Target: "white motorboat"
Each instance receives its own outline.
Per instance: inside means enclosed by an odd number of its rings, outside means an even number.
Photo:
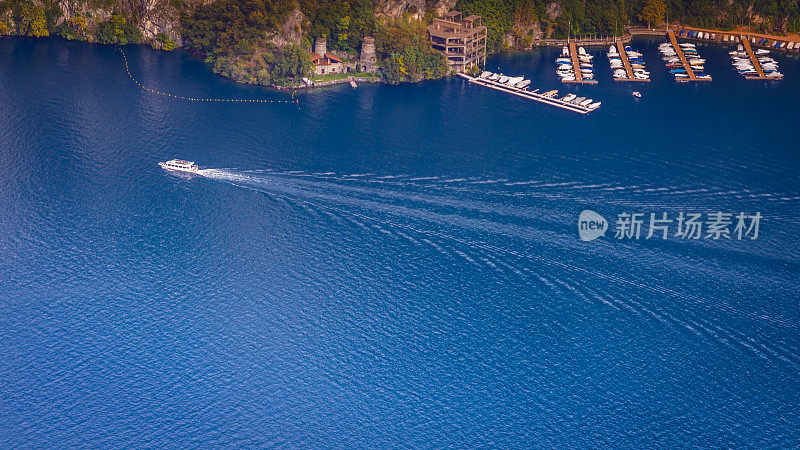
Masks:
[[[500,82],[498,83],[504,84],[508,81],[510,77],[504,75],[500,77],[498,81]]]
[[[565,95],[561,100],[565,102],[569,102],[573,100],[577,97],[575,94],[570,94],[572,93]]]
[[[506,83],[507,84],[511,86],[515,86],[515,85],[520,82],[525,78],[521,76],[519,77],[512,77],[507,80]]]
[[[529,80],[524,80],[518,83],[517,83],[515,87],[519,89],[524,89],[528,87],[531,83],[531,81]]]
[[[592,110],[596,109],[601,106],[601,102],[594,102],[596,103],[592,103],[586,106],[587,109]]]
[[[159,166],[167,170],[194,173],[198,172],[199,168],[194,162],[183,160],[173,159],[165,162],[158,162]]]
[[[592,103],[593,101],[593,99],[588,98],[579,103],[580,106],[584,106],[584,107]]]
[[[485,71],[480,74],[480,78],[488,78],[491,74],[492,76],[492,72],[486,71]]]

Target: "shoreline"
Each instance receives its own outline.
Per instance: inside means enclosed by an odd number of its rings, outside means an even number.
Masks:
[[[488,55],[507,53],[522,53],[531,52],[541,48],[561,47],[573,43],[580,46],[593,47],[612,45],[618,40],[628,44],[633,38],[660,37],[666,37],[668,30],[702,31],[716,36],[712,38],[700,38],[681,35],[680,39],[729,45],[735,45],[740,43],[722,38],[732,36],[765,39],[769,41],[764,45],[753,43],[753,47],[766,48],[788,54],[800,53],[800,35],[791,35],[783,36],[761,33],[754,33],[737,30],[716,30],[699,27],[673,25],[665,28],[625,27],[625,33],[620,36],[611,36],[569,39],[544,39],[534,43],[530,48],[522,49],[506,49],[490,53]],[[279,92],[305,90],[335,86],[352,82],[374,84],[390,84],[379,77],[360,77],[356,75],[334,80],[315,82],[310,84],[302,83],[294,85],[279,85],[271,83],[267,85],[239,81],[211,71],[214,74],[238,84],[265,87]],[[116,46],[121,52],[125,47],[134,46],[143,46],[155,51],[173,52],[174,50],[157,49],[147,44],[142,43],[121,45],[117,44],[109,44],[65,38],[61,36],[34,37],[18,35],[4,35],[11,38],[31,40],[54,39],[104,46]],[[186,54],[199,60],[205,65],[211,67],[203,59],[201,55],[178,46],[175,50],[180,50]],[[418,83],[430,80],[409,81],[409,83]],[[785,44],[777,47],[773,46],[775,42]],[[444,77],[459,76],[456,72]],[[794,42],[794,46],[790,49],[787,44]]]

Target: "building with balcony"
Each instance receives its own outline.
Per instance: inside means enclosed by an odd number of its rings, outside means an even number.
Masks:
[[[481,67],[485,66],[486,50],[487,28],[481,24],[481,16],[473,15],[462,18],[462,13],[457,11],[450,11],[441,18],[434,19],[432,24],[427,27],[429,41],[433,48],[442,53],[446,58],[450,69],[456,72],[463,72],[475,66]]]

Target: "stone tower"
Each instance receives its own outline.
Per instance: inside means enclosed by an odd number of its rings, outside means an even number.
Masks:
[[[320,57],[324,57],[327,52],[327,42],[325,37],[320,37],[315,40],[315,48],[314,52],[320,56]]]
[[[375,49],[375,42],[373,37],[368,36],[363,39],[361,47],[360,59],[362,63],[369,64],[373,64],[376,62]]]

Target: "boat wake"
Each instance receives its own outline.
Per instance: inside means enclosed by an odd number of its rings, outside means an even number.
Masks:
[[[785,340],[783,331],[797,332],[798,324],[757,301],[734,303],[716,298],[728,298],[736,292],[759,292],[766,296],[790,295],[787,291],[800,287],[790,274],[778,269],[770,269],[721,260],[737,252],[757,261],[768,257],[757,249],[705,248],[695,241],[682,246],[646,245],[636,242],[600,240],[587,245],[576,238],[576,216],[600,191],[612,202],[633,190],[668,202],[677,195],[700,195],[696,190],[647,186],[614,188],[606,184],[582,184],[570,181],[523,181],[437,176],[315,173],[218,169],[202,169],[197,173],[206,178],[266,195],[293,208],[299,216],[307,216],[312,223],[354,227],[360,236],[387,239],[395,245],[409,247],[414,254],[434,252],[454,264],[487,273],[497,282],[525,285],[533,295],[540,294],[562,302],[579,301],[586,304],[587,321],[601,309],[629,320],[647,320],[730,350],[745,351],[772,362],[800,368],[800,351]],[[687,257],[687,246],[698,250],[702,257]],[[740,323],[742,330],[721,324]],[[786,270],[791,271],[798,265],[792,261]],[[706,292],[710,285],[719,292]],[[675,285],[675,280],[682,280],[684,286]],[[702,268],[713,265],[714,271]]]

